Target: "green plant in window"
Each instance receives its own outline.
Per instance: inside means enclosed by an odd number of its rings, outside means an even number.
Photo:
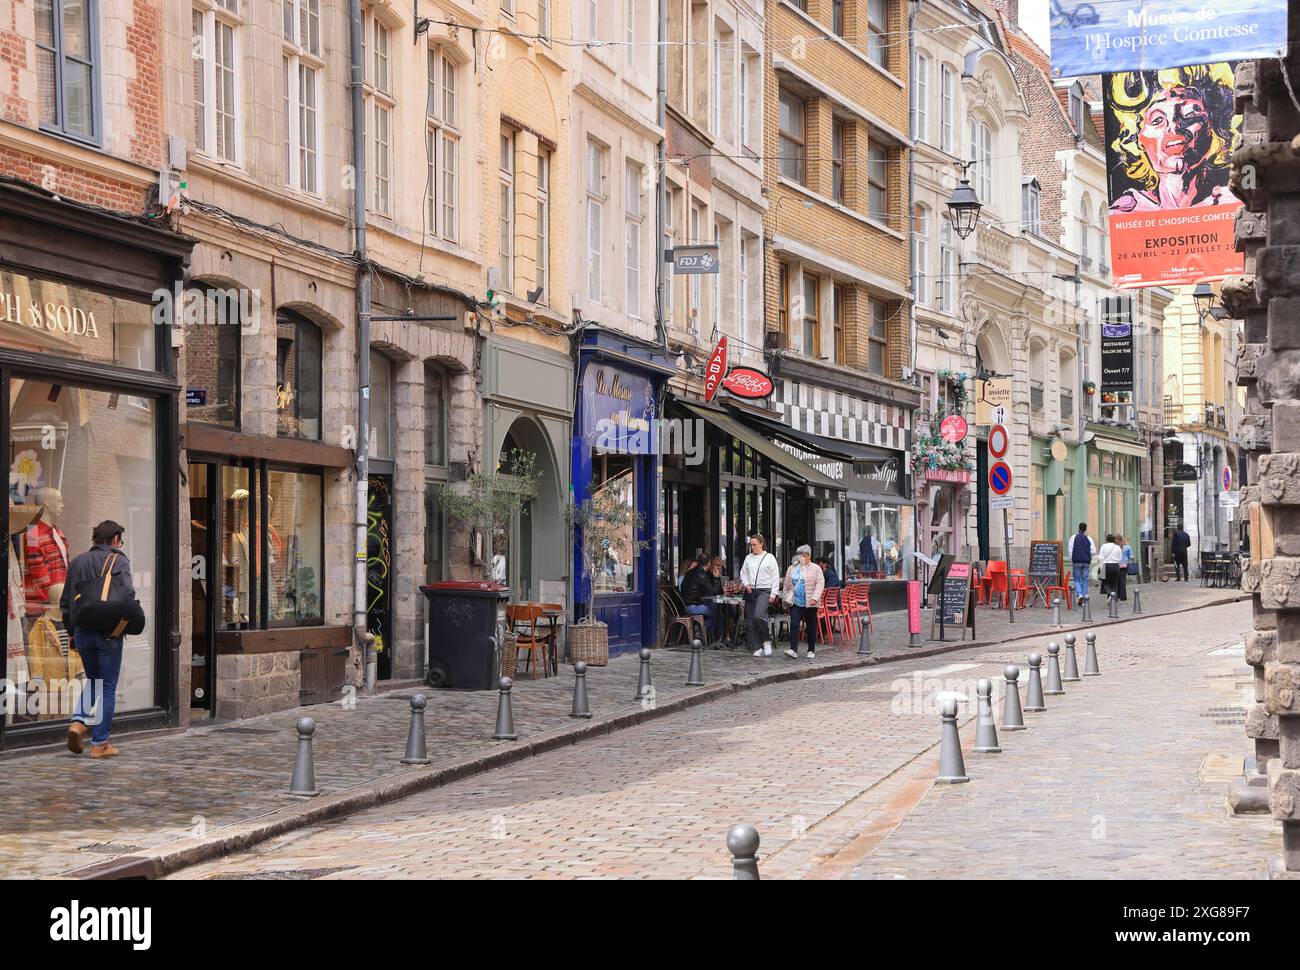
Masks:
[[[295,571],[294,589],[286,595],[286,599],[292,601],[297,619],[313,618],[319,615],[319,598],[316,592],[316,584],[314,568],[310,566],[302,566]]]

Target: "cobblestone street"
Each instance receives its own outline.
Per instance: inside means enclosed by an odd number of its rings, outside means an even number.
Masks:
[[[970,785],[932,788],[939,730],[933,695],[944,688],[973,698],[974,680],[1044,647],[1047,638],[841,672],[758,688],[353,815],[279,836],[241,854],[181,871],[181,878],[621,877],[726,878],[731,870],[722,839],[729,824],[749,820],[762,833],[761,865],[765,877],[806,878],[963,876],[1258,877],[1279,848],[1278,827],[1268,818],[1229,819],[1223,793],[1250,749],[1239,720],[1249,686],[1237,632],[1250,621],[1245,603],[1124,624],[1099,636],[1102,677],[1067,685],[1065,697],[1047,697],[1048,712],[1028,715],[1029,731],[1002,734],[1002,755],[965,755]],[[969,704],[962,704],[962,733],[968,750],[975,734]]]

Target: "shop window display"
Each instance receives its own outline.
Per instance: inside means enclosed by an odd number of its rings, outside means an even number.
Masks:
[[[598,564],[592,579],[593,593],[625,592],[636,589],[636,561],[638,554],[634,522],[628,521],[623,538],[611,543],[607,550],[604,565]],[[635,508],[634,482],[635,475],[631,456],[601,455],[594,460],[593,505],[599,505],[606,495],[611,495],[628,508]]]
[[[89,548],[93,526],[110,518],[125,525],[124,552],[131,560],[135,589],[149,622],[142,634],[126,636],[117,700],[118,712],[151,708],[155,702],[155,629],[156,497],[155,412],[154,401],[111,392],[13,377],[10,382],[9,503],[10,540],[8,562],[7,675],[18,696],[6,713],[6,723],[69,717],[76,681],[85,676],[78,656],[71,650],[60,604],[70,561]]]

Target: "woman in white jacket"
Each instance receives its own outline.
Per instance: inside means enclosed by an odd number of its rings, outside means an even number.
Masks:
[[[812,549],[807,545],[801,545],[797,550],[796,560],[787,571],[782,588],[782,598],[788,607],[790,615],[789,630],[790,646],[785,655],[792,659],[798,659],[798,643],[801,622],[805,625],[808,645],[806,659],[815,659],[818,611],[821,605],[824,589],[824,578],[821,568],[812,561]]]

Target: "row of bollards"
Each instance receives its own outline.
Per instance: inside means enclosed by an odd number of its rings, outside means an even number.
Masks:
[[[1025,701],[1022,709],[1018,686],[1020,668],[1013,664],[1004,668],[1006,687],[1002,729],[1006,731],[1026,730],[1023,712],[1046,712],[1045,696],[1064,695],[1063,682],[1080,680],[1075,657],[1075,635],[1066,635],[1066,670],[1063,678],[1060,667],[1060,645],[1054,641],[1048,644],[1046,688],[1042,679],[1043,658],[1038,652],[1031,652],[1028,657],[1029,672]],[[966,774],[957,722],[957,700],[945,697],[940,710],[942,721],[938,776],[935,783],[950,784],[969,782],[971,778]],[[978,700],[976,739],[972,751],[978,753],[1001,753],[1001,749],[992,710],[992,682],[981,678],[975,686]],[[1088,647],[1085,675],[1099,675],[1095,646],[1096,634],[1090,631],[1085,637]]]
[[[1060,645],[1054,641],[1047,645],[1047,687],[1043,687],[1041,673],[1043,657],[1035,651],[1028,655],[1029,675],[1025,703],[1022,710],[1019,692],[1020,668],[1012,663],[1003,670],[1006,686],[1002,728],[1005,732],[1026,730],[1023,711],[1041,712],[1046,710],[1045,696],[1064,695],[1063,683],[1080,681],[1075,651],[1077,639],[1073,632],[1064,636],[1065,649],[1064,674],[1060,667]],[[944,696],[940,706],[942,724],[937,784],[962,784],[972,780],[966,771],[957,721],[957,698]],[[727,832],[726,845],[732,857],[733,879],[751,881],[760,879],[757,854],[760,842],[759,833],[753,825],[737,823]],[[992,681],[980,678],[976,685],[978,708],[974,753],[989,754],[1002,752],[992,706]],[[1084,635],[1087,646],[1084,676],[1099,676],[1096,647],[1097,634],[1090,631]]]
[[[313,737],[316,723],[309,716],[297,721],[298,742],[289,790],[290,795],[309,797],[319,794],[314,777]],[[399,763],[409,765],[427,765],[432,762],[427,753],[424,715],[428,699],[421,692],[410,698],[411,714],[405,751]],[[498,701],[493,740],[513,741],[518,739],[513,716],[512,700],[513,680],[503,676],[498,683]],[[586,663],[580,661],[574,664],[574,688],[570,717],[588,719],[593,717],[588,698],[586,678],[588,668]],[[643,701],[655,696],[651,676],[651,651],[644,647],[639,654],[640,667],[634,700]],[[685,686],[703,686],[702,659],[703,645],[698,638],[691,642],[691,655]]]

